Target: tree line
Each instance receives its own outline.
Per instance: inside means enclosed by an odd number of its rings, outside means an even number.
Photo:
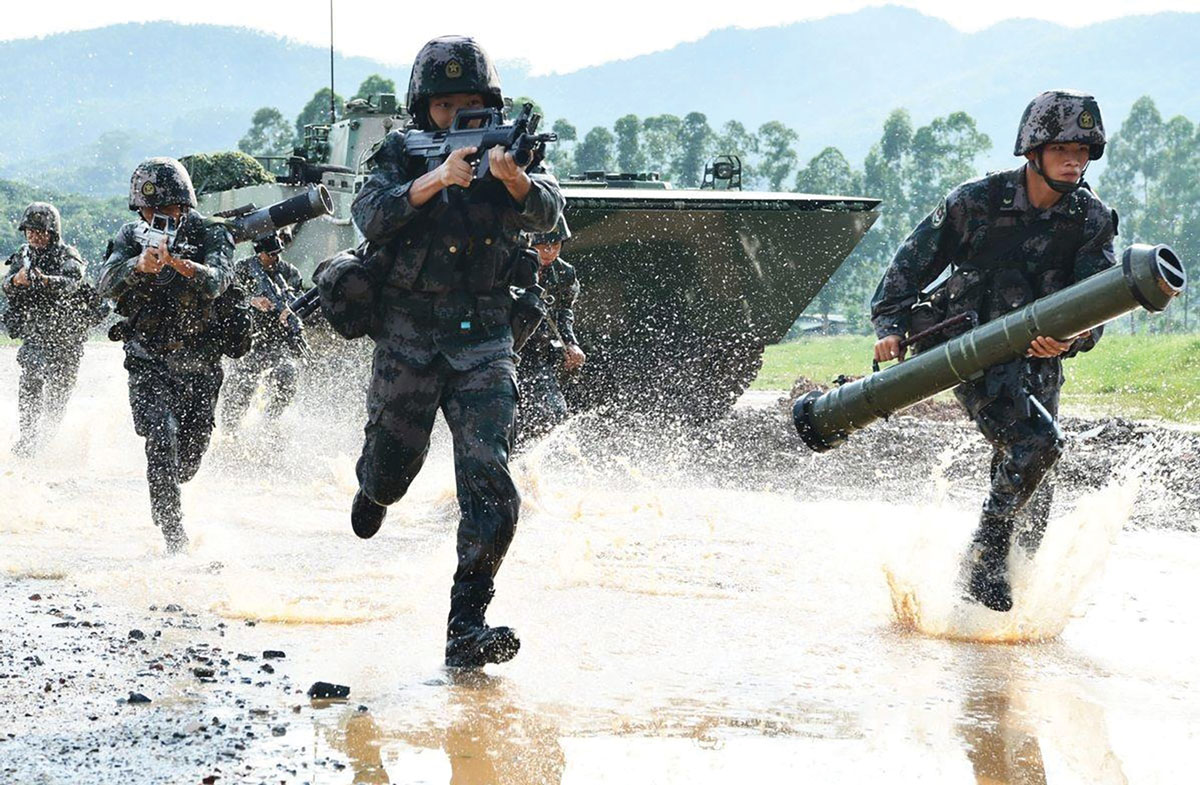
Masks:
[[[870,196],[882,199],[878,221],[809,308],[809,313],[845,315],[849,323],[866,331],[870,295],[895,251],[910,230],[957,184],[980,175],[979,160],[994,144],[967,112],[954,112],[918,127],[905,109],[896,109],[886,118],[880,136],[857,167],[836,146],[829,146],[804,163],[794,147],[799,135],[778,120],[752,128],[733,120],[714,128],[702,112],[619,117],[610,127],[596,126],[583,133],[566,118],[557,118],[549,125],[561,140],[547,154],[547,164],[561,178],[586,171],[657,172],[680,188],[698,186],[706,163],[717,154],[736,154],[743,161],[743,186],[748,189]],[[1200,270],[1200,127],[1182,115],[1165,120],[1149,96],[1139,98],[1114,134],[1110,123],[1104,171],[1092,187],[1121,216],[1118,254],[1133,241],[1172,244],[1192,273]],[[257,111],[238,148],[251,154],[286,153],[302,138],[305,125],[329,120],[331,91],[326,87],[318,91],[291,124],[270,106]],[[1155,331],[1196,330],[1198,315],[1189,298],[1165,315],[1148,321],[1141,316],[1122,321],[1116,329],[1138,329],[1142,322]],[[362,83],[353,98],[366,98],[378,92],[397,92],[394,80],[373,74]],[[513,104],[533,103],[538,114],[546,114],[534,99],[519,96]],[[347,102],[333,93],[334,110],[341,115]]]

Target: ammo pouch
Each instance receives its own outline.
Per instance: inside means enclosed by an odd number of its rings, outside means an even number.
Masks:
[[[250,310],[246,303],[247,295],[238,285],[230,285],[214,302],[214,324],[209,333],[215,338],[217,347],[223,355],[236,359],[245,355],[251,349],[253,328],[253,318]]]
[[[352,340],[372,333],[377,311],[377,286],[371,269],[364,257],[367,252],[365,245],[357,249],[349,249],[341,252],[321,263],[315,282],[319,292],[322,312],[335,331],[343,337]]]
[[[109,315],[111,308],[105,300],[101,298],[94,288],[86,283],[82,283],[74,294],[72,302],[79,319],[81,328],[89,329],[98,325]]]
[[[25,319],[24,306],[20,303],[15,304],[10,297],[7,303],[7,308],[3,315],[3,322],[8,335],[11,339],[16,339],[20,338],[22,329]]]
[[[537,330],[541,323],[548,315],[548,309],[542,297],[544,290],[536,284],[525,288],[509,287],[514,299],[510,321],[513,337],[514,353],[519,354],[524,346]]]

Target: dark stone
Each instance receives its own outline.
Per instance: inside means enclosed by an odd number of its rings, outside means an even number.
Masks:
[[[138,641],[143,640],[147,637],[144,632],[138,629],[131,629],[128,634],[128,638],[131,640],[136,640]]]
[[[260,668],[261,671],[272,674],[276,671],[273,666],[265,662]]]
[[[263,659],[280,659],[285,658],[286,654],[282,651],[276,650],[266,650],[262,652]]]
[[[31,601],[40,601],[42,598],[40,594],[35,593],[27,598]]]
[[[309,689],[307,693],[308,697],[315,699],[343,699],[348,697],[351,689],[347,686],[318,681],[313,684]]]
[[[151,699],[143,694],[136,692],[131,692],[127,700],[127,703],[132,704],[143,704],[150,703]]]
[[[173,603],[166,605],[163,609],[163,611],[169,613],[177,613],[182,611],[182,607],[178,605]]]
[[[287,731],[286,726],[276,726],[272,728],[272,732],[273,736],[280,737],[285,735]]]
[[[258,659],[252,655],[242,653],[238,653],[235,658],[240,661],[253,661]]]
[[[214,669],[209,667],[196,667],[191,670],[195,676],[199,678],[210,678],[214,676]]]

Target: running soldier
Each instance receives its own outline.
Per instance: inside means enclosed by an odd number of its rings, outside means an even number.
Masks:
[[[507,465],[514,435],[517,400],[511,319],[513,302],[509,287],[516,258],[525,254],[523,232],[549,232],[562,214],[563,198],[552,176],[528,173],[504,148],[456,150],[433,170],[405,151],[403,131],[393,131],[372,158],[373,173],[353,203],[352,216],[374,252],[366,264],[348,254],[331,263],[318,279],[324,311],[334,326],[365,316],[375,346],[365,443],[356,469],[360,485],[350,517],[356,535],[368,539],[380,529],[388,506],[402,498],[424,463],[436,414],[440,409],[452,433],[460,518],[457,538],[458,564],[451,593],[444,661],[448,667],[474,667],[511,660],[520,644],[512,628],[486,626],[485,614],[494,592],[493,581],[515,532],[520,499]],[[471,38],[452,36],[434,39],[424,46],[414,61],[407,102],[416,129],[447,129],[460,110],[503,107],[499,77],[486,52]],[[476,180],[470,156],[486,154],[491,176]],[[364,266],[374,271],[371,285],[361,283]],[[343,336],[361,333],[338,327]]]
[[[289,228],[254,243],[255,256],[238,261],[235,266],[236,281],[242,290],[251,294],[249,302],[254,318],[251,351],[235,361],[223,396],[222,423],[225,430],[236,430],[248,407],[261,379],[265,376],[268,399],[266,413],[269,418],[278,418],[295,396],[299,371],[298,364],[307,350],[303,325],[287,305],[304,291],[302,276],[295,266],[281,258],[281,253],[291,241],[291,232]]]
[[[109,332],[113,340],[123,340],[133,421],[137,434],[144,438],[153,523],[161,529],[169,552],[183,551],[189,542],[182,523],[180,484],[190,481],[198,470],[214,426],[214,412],[223,377],[221,354],[236,355],[248,346],[248,324],[239,324],[233,310],[240,297],[235,294],[223,298],[233,279],[233,240],[228,228],[199,214],[190,175],[177,160],[169,158],[151,158],[138,165],[131,178],[129,206],[141,219],[126,224],[117,232],[99,276],[99,292],[116,301],[118,314],[126,318]]]
[[[86,265],[75,248],[62,242],[62,219],[56,207],[43,202],[34,202],[27,207],[18,228],[27,240],[8,260],[8,269],[0,285],[9,303],[3,319],[10,336],[23,341],[16,357],[21,369],[18,400],[20,436],[13,448],[14,455],[30,457],[52,434],[60,422],[75,384],[88,329],[92,323],[89,319],[83,279]]]
[[[567,417],[567,404],[559,383],[559,359],[564,372],[571,373],[578,371],[586,361],[586,355],[579,346],[574,331],[574,305],[581,289],[574,267],[561,258],[562,246],[572,237],[564,216],[551,232],[534,235],[531,240],[539,260],[537,283],[544,290],[543,297],[547,305],[548,316],[530,337],[521,352],[518,373],[520,396],[520,438],[522,442],[545,434]]]
[[[1070,90],[1044,92],[1030,102],[1020,122],[1013,155],[1025,158],[1024,165],[960,185],[919,224],[898,251],[872,299],[872,319],[878,338],[874,356],[880,361],[902,358],[901,339],[927,323],[971,313],[980,324],[992,320],[1115,264],[1113,242],[1118,218],[1082,181],[1088,163],[1103,156],[1106,139],[1099,108],[1093,96]],[[1064,377],[1062,360],[1093,348],[1102,334],[1099,328],[1064,342],[1046,335],[1034,339],[1024,358],[990,368],[982,378],[959,385],[954,392],[992,446],[991,485],[966,565],[968,595],[990,609],[1005,612],[1013,607],[1007,562],[1018,514],[1029,507],[1017,539],[1031,551],[1037,549],[1048,520],[1052,486],[1043,480],[1063,452],[1063,439],[1055,419]],[[924,292],[948,267],[951,273],[942,285]]]

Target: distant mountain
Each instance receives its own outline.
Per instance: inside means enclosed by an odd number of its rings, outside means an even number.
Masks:
[[[1200,74],[1200,14],[1164,14],[1126,18],[1077,29],[1031,20],[1005,22],[976,34],[963,34],[944,22],[905,8],[884,7],[780,27],[750,30],[725,29],[672,49],[563,75],[533,79],[521,87],[540,100],[548,113],[565,115],[582,130],[629,112],[640,115],[704,110],[713,126],[735,117],[751,128],[775,118],[799,132],[798,151],[804,161],[828,145],[838,146],[856,163],[878,137],[885,117],[893,108],[906,107],[918,124],[959,109],[971,114],[994,142],[991,166],[1009,162],[1017,121],[1028,99],[1044,89],[1073,86],[1096,93],[1110,129],[1114,132],[1136,98],[1150,93],[1166,115],[1183,114],[1200,120],[1200,95],[1190,74]]]
[[[878,135],[885,117],[893,108],[906,107],[918,124],[960,108],[972,114],[995,143],[987,168],[1007,164],[1017,119],[1027,100],[1042,89],[1070,85],[1095,92],[1114,131],[1138,96],[1150,93],[1164,113],[1200,118],[1200,96],[1188,74],[1200,74],[1200,14],[1168,13],[1120,19],[1077,29],[1032,20],[1010,21],[971,35],[909,9],[884,7],[779,27],[750,30],[727,29],[665,51],[558,75],[531,77],[523,63],[501,65],[507,94],[535,96],[551,117],[566,117],[582,131],[626,114],[705,112],[714,127],[732,118],[752,127],[776,118],[799,132],[798,151],[804,161],[829,144],[838,146],[857,164]],[[239,28],[149,22],[0,43],[0,139],[0,175],[29,180],[47,176],[70,180],[83,168],[107,193],[137,158],[154,153],[174,154],[232,148],[244,132],[255,108],[271,104],[292,118],[328,79],[328,55],[318,48]],[[362,58],[338,57],[337,81],[340,94],[351,95],[365,76],[378,71],[404,85],[409,69]]]
[[[150,154],[175,154],[233,148],[247,128],[254,110],[272,104],[294,118],[317,89],[328,84],[328,52],[241,28],[165,23],[132,23],[85,31],[0,43],[0,139],[0,175],[36,179],[42,172],[85,167],[116,167],[127,171],[135,161]],[[368,74],[395,71],[366,58],[336,58],[340,92],[351,94]]]

